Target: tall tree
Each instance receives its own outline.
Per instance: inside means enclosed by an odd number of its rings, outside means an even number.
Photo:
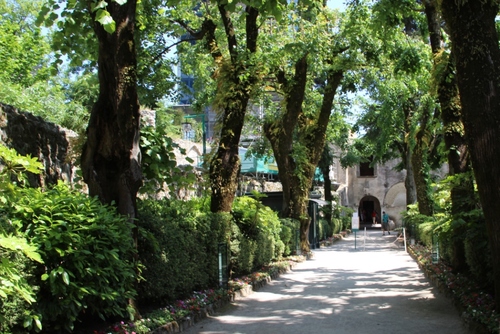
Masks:
[[[321,14],[314,19],[309,18],[310,10],[298,15],[297,23],[298,31],[291,44],[285,45],[285,50],[289,48],[296,57],[291,71],[283,61],[277,66],[276,73],[277,90],[282,96],[280,106],[273,115],[266,118],[264,126],[264,132],[271,145],[278,168],[279,177],[283,187],[283,216],[293,218],[300,222],[300,245],[302,252],[309,252],[308,233],[310,222],[307,212],[309,194],[316,168],[325,147],[326,133],[333,107],[333,103],[337,89],[340,85],[346,69],[341,66],[341,54],[348,49],[342,42],[335,43],[334,34],[327,28],[326,21],[330,24],[335,23],[335,18],[322,7]],[[325,49],[319,48],[313,52],[315,43],[327,43]],[[306,17],[302,22],[301,17]],[[315,64],[311,64],[314,58]]]
[[[263,70],[266,66],[259,56],[259,26],[265,23],[269,16],[278,15],[280,11],[276,9],[281,3],[245,1],[238,3],[227,3],[223,0],[212,4],[207,3],[200,7],[193,6],[189,9],[196,8],[196,16],[189,24],[185,18],[176,19],[190,34],[191,39],[203,40],[203,43],[198,43],[195,47],[203,46],[205,52],[212,56],[212,62],[208,66],[214,69],[209,80],[216,84],[216,89],[210,90],[209,85],[203,87],[205,101],[204,106],[210,105],[217,112],[219,133],[217,137],[217,148],[210,160],[211,206],[211,212],[230,212],[238,184],[238,176],[240,167],[239,146],[242,130],[251,99],[260,83]],[[208,79],[206,73],[194,78],[199,80]],[[198,30],[193,28],[202,17]],[[213,93],[213,96],[206,96],[207,92]]]
[[[455,218],[474,209],[474,187],[469,153],[463,129],[462,113],[456,77],[454,59],[450,52],[444,48],[445,43],[443,33],[441,29],[442,19],[435,0],[425,0],[423,2],[429,34],[430,47],[434,56],[434,66],[433,71],[435,90],[439,101],[443,126],[444,140],[446,147],[450,175],[459,177],[460,182],[454,182],[451,186],[451,213]],[[454,231],[453,245],[452,266],[456,271],[466,271],[467,267],[463,237],[464,231],[464,224],[456,224]]]
[[[258,80],[258,69],[250,62],[251,54],[255,54],[257,50],[258,26],[257,20],[259,13],[259,9],[248,4],[244,9],[246,18],[245,27],[246,44],[242,52],[240,51],[229,9],[223,4],[219,4],[219,10],[226,34],[229,56],[226,60],[227,67],[223,67],[219,79],[222,89],[218,92],[222,93],[217,107],[221,112],[221,129],[217,151],[210,161],[211,205],[211,212],[230,212],[236,192],[238,183],[237,178],[241,163],[239,157],[239,144],[246,112],[253,88]],[[212,48],[216,46],[214,38],[209,38],[208,43]],[[216,61],[223,61],[217,52],[212,52]],[[213,30],[209,36],[214,36]]]
[[[422,214],[431,215],[433,211],[430,188],[430,172],[439,141],[439,124],[435,120],[436,103],[429,93],[429,71],[431,67],[431,58],[427,48],[420,36],[422,29],[419,15],[414,14],[413,8],[407,2],[395,4],[391,1],[380,0],[373,6],[374,16],[373,23],[382,44],[383,55],[380,59],[380,65],[371,71],[366,71],[365,80],[371,99],[368,105],[376,101],[377,106],[369,107],[367,115],[360,119],[359,124],[369,128],[365,137],[374,143],[374,157],[377,162],[398,156],[403,160],[399,167],[407,170],[405,183],[407,192],[407,204],[418,202],[419,210]],[[395,123],[395,127],[388,126]]]
[[[500,51],[495,19],[499,11],[499,3],[495,0],[476,1],[468,0],[461,1],[449,0],[441,0],[441,9],[449,31],[456,68],[466,138],[470,152],[475,177],[488,231],[489,244],[492,252],[492,266],[494,270],[495,294],[496,305],[500,308],[500,224],[498,212],[498,204],[500,200],[500,146],[500,97],[498,93],[500,88]]]
[[[93,20],[93,27],[99,45],[98,56],[99,95],[97,101],[93,107],[87,131],[87,140],[82,151],[82,169],[84,178],[89,187],[90,194],[99,196],[102,202],[107,203],[115,202],[120,213],[129,216],[132,220],[137,216],[136,199],[137,192],[142,183],[142,174],[140,166],[139,132],[140,122],[139,103],[137,93],[137,64],[134,35],[136,16],[136,0],[128,0],[122,4],[116,1],[109,3],[106,9],[116,25],[114,31],[107,31],[97,15],[99,11],[94,9],[95,5],[93,1],[87,1],[87,9]]]
[[[134,37],[136,20],[136,0],[116,0],[109,2],[89,0],[78,2],[61,0],[48,2],[41,12],[40,17],[48,25],[52,24],[61,16],[59,35],[55,36],[55,45],[67,53],[97,51],[97,58],[99,85],[99,96],[93,107],[87,131],[87,139],[83,149],[81,161],[84,180],[88,185],[90,194],[98,196],[103,203],[115,203],[120,213],[129,217],[133,221],[136,216],[136,198],[137,192],[142,183],[142,175],[140,165],[139,132],[140,121],[139,104],[137,93],[137,65],[135,41]],[[88,46],[91,40],[86,36],[82,36],[81,29],[92,26],[97,42],[97,47]],[[64,4],[61,12],[59,4]],[[81,63],[82,58],[74,60]]]

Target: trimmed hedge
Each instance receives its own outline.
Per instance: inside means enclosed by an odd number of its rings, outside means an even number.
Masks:
[[[225,229],[229,224],[230,216],[222,214],[203,213],[195,200],[187,202],[163,199],[165,200],[145,200],[139,202],[139,224],[141,232],[138,242],[138,250],[142,268],[142,280],[138,287],[140,303],[159,303],[171,301],[188,296],[194,291],[204,288],[216,286],[218,281],[218,243],[224,241]]]
[[[231,275],[236,275],[238,276],[248,274],[275,259],[281,258],[284,253],[275,251],[277,250],[284,251],[285,247],[279,244],[278,249],[276,246],[280,240],[280,234],[282,230],[282,225],[277,213],[254,198],[244,196],[236,198],[233,204],[233,222],[231,240]]]

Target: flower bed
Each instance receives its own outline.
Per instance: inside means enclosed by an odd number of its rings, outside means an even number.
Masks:
[[[477,284],[469,278],[461,274],[454,274],[449,266],[442,262],[432,263],[431,253],[429,249],[421,245],[408,246],[408,252],[417,262],[419,266],[425,274],[438,289],[441,292],[450,297],[461,312],[461,315],[467,326],[475,333],[499,333],[500,316],[495,312],[495,304],[493,296],[480,290]]]
[[[143,319],[135,321],[122,321],[109,327],[106,331],[99,331],[95,330],[93,334],[144,334],[151,333],[158,334],[179,332],[192,326],[198,321],[214,313],[217,309],[238,298],[247,295],[263,286],[268,282],[294,267],[297,263],[305,260],[305,256],[292,256],[285,260],[274,262],[264,267],[260,270],[248,275],[228,281],[228,289],[211,289],[198,292],[194,292],[190,299],[182,300],[178,300],[173,304],[147,314]]]

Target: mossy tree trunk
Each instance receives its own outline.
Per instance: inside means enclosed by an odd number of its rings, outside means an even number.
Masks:
[[[434,59],[434,70],[438,76],[436,82],[438,83],[437,94],[441,109],[441,116],[444,132],[444,141],[446,146],[449,169],[449,175],[459,177],[460,181],[451,184],[451,213],[454,217],[473,210],[475,200],[473,179],[470,160],[470,156],[466,142],[461,115],[462,111],[455,72],[456,72],[453,55],[445,52],[443,37],[441,31],[442,21],[436,6],[435,0],[425,0],[424,5],[430,37],[430,43]],[[465,253],[465,247],[463,238],[466,232],[463,225],[460,227],[456,227],[453,232],[451,264],[455,271],[462,272],[468,270]]]
[[[217,66],[219,88],[217,94],[217,103],[214,107],[220,112],[220,131],[218,148],[210,162],[211,206],[211,212],[230,212],[236,193],[240,166],[239,151],[239,143],[247,109],[251,94],[258,77],[256,69],[248,60],[248,53],[254,54],[257,50],[257,44],[258,32],[257,19],[259,12],[255,7],[246,6],[245,11],[246,23],[245,27],[246,39],[246,52],[240,52],[237,44],[236,33],[228,11],[225,5],[219,5],[218,8],[225,30],[229,53],[229,59],[224,59],[216,42],[215,25],[212,21],[206,25],[209,29],[206,39],[208,48],[214,59]]]
[[[496,305],[500,308],[500,217],[498,213],[498,203],[500,203],[500,139],[500,51],[496,26],[496,17],[499,10],[499,5],[497,1],[490,0],[484,1],[470,1],[441,0],[441,9],[449,31],[455,63],[466,138],[481,202],[486,221],[490,248],[492,253],[492,266],[494,270],[495,294]]]
[[[417,193],[415,179],[414,175],[415,173],[412,163],[413,149],[412,151],[411,143],[407,140],[402,140],[398,145],[398,150],[401,154],[402,159],[403,163],[406,168],[405,186],[406,192],[406,204],[408,205],[413,204],[417,202]],[[414,113],[412,109],[408,104],[403,104],[404,122],[404,129],[403,138],[406,138],[411,132],[412,125],[411,127],[412,118]]]
[[[93,20],[94,29],[99,45],[98,64],[99,94],[98,99],[93,107],[87,131],[87,139],[83,148],[81,161],[84,180],[88,185],[90,195],[99,197],[102,202],[108,204],[115,203],[119,213],[130,217],[131,221],[136,217],[136,194],[142,183],[142,174],[140,164],[140,149],[139,145],[140,129],[140,113],[137,92],[137,76],[136,69],[137,65],[134,35],[135,23],[136,1],[130,0],[122,6],[112,1],[107,8],[116,23],[116,31],[111,34],[105,31],[101,23]]]
[[[328,143],[326,143],[325,147],[324,147],[320,161],[318,163],[318,167],[321,171],[323,177],[324,183],[324,191],[325,201],[330,203],[328,208],[324,212],[324,217],[327,222],[331,224],[333,204],[332,204],[334,197],[332,193],[332,186],[330,176],[330,166],[332,163],[333,158],[331,150]]]
[[[411,164],[414,172],[413,176],[415,181],[417,200],[419,211],[422,215],[432,216],[434,209],[434,204],[431,197],[430,182],[431,182],[429,174],[430,167],[428,162],[429,154],[433,149],[431,129],[429,129],[429,121],[431,117],[430,110],[428,108],[422,111],[422,115],[419,124],[419,128],[416,134],[415,143],[411,158]]]
[[[95,20],[95,12],[91,11],[92,1],[87,1],[92,18],[94,31],[98,41],[98,64],[99,94],[98,99],[92,109],[87,132],[87,138],[82,151],[81,164],[84,180],[87,184],[90,196],[96,196],[105,204],[115,204],[119,213],[129,218],[134,225],[137,214],[137,207],[136,203],[137,193],[142,184],[142,173],[140,163],[140,108],[137,92],[137,62],[134,36],[136,16],[136,0],[128,0],[126,4],[121,5],[116,2],[109,2],[107,9],[116,23],[116,30],[112,33],[106,32],[101,24]],[[133,299],[128,301],[136,312],[135,316],[140,317]],[[134,228],[133,233],[134,241],[137,247],[138,228]]]
[[[321,157],[326,139],[326,132],[336,91],[343,77],[343,70],[328,70],[325,83],[321,108],[314,116],[306,116],[302,108],[305,96],[308,71],[308,60],[306,54],[295,63],[293,79],[288,80],[283,73],[277,73],[277,79],[284,93],[285,109],[281,116],[271,122],[267,122],[264,127],[265,135],[271,144],[278,167],[280,180],[283,186],[283,216],[295,219],[300,222],[300,247],[302,252],[307,253],[311,250],[308,239],[310,221],[307,210],[309,195],[316,167]]]

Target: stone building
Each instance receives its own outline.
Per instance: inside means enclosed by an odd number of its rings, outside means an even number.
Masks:
[[[338,185],[337,194],[341,205],[349,207],[358,212],[361,226],[371,226],[371,215],[374,210],[377,214],[377,222],[380,222],[382,211],[385,211],[398,227],[402,224],[401,212],[406,210],[406,191],[405,184],[406,170],[400,171],[395,170],[396,165],[398,164],[398,160],[392,160],[382,164],[376,164],[371,167],[369,163],[362,163],[354,167],[346,168],[340,168],[340,161],[334,161],[332,170],[336,171],[334,177]]]

